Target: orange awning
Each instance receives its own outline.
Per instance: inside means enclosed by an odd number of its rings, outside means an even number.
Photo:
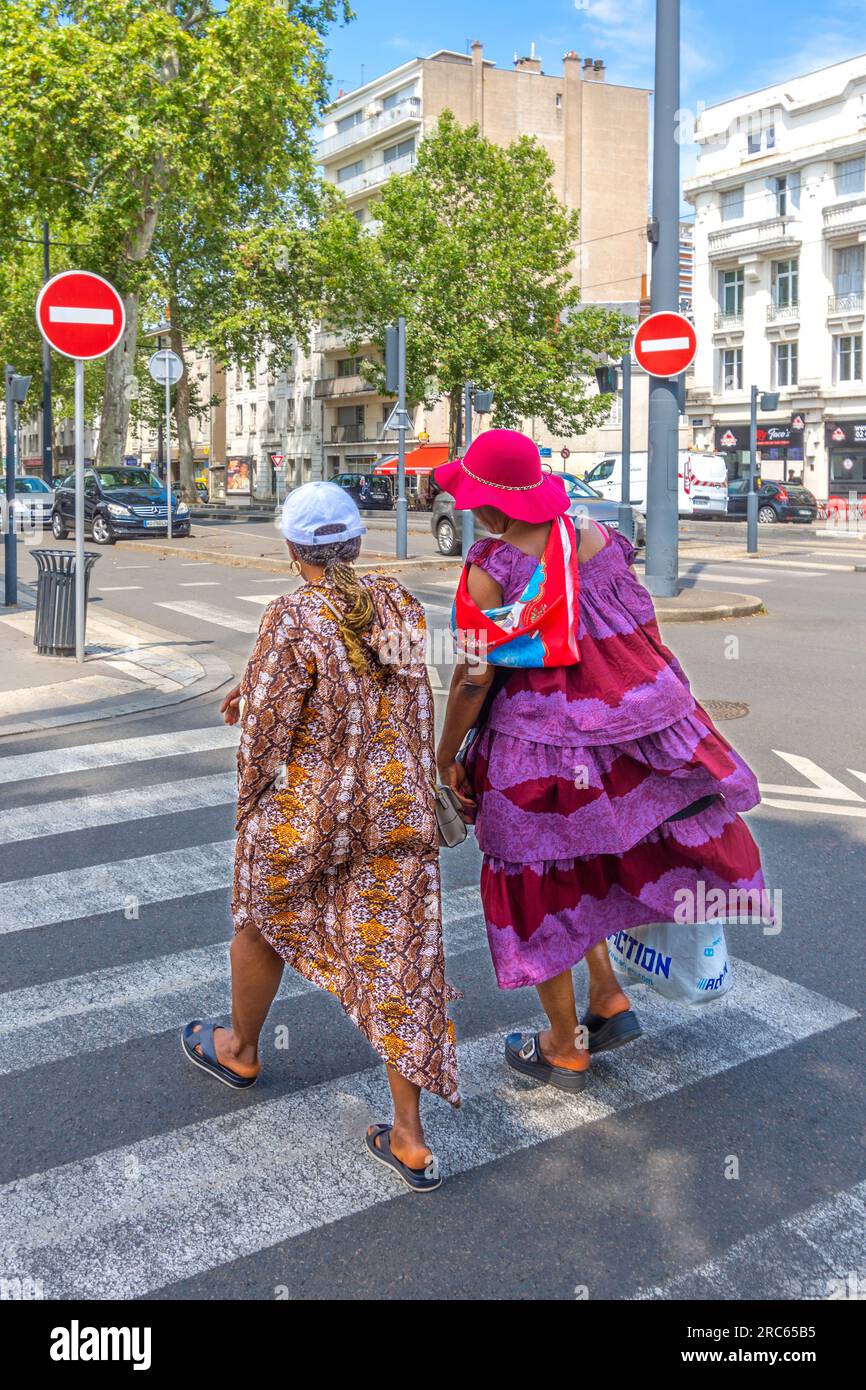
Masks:
[[[407,475],[426,475],[449,460],[449,451],[447,446],[423,445],[405,454],[405,466]],[[375,475],[395,476],[397,469],[397,458],[393,457],[377,465],[374,470]]]

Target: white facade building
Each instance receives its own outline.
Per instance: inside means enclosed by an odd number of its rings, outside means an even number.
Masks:
[[[553,191],[568,207],[580,209],[583,243],[574,268],[587,284],[586,300],[632,306],[640,300],[646,252],[648,92],[607,82],[603,62],[565,53],[560,74],[545,74],[536,55],[516,59],[512,69],[499,69],[485,57],[478,41],[467,54],[444,50],[410,61],[337,98],[326,114],[317,156],[326,179],[339,188],[360,223],[375,233],[375,200],[387,178],[412,169],[420,142],[447,109],[463,124],[477,123],[485,137],[506,145],[525,132],[535,136],[553,159]],[[264,497],[271,489],[272,453],[286,458],[277,486],[344,472],[367,472],[396,451],[396,436],[382,431],[393,402],[370,390],[342,337],[322,330],[314,334],[309,355],[296,354],[294,412],[284,419],[276,393],[276,434],[264,438],[261,422],[275,392],[261,363],[254,383],[229,370],[227,385],[227,452],[230,470],[253,480],[253,495]],[[612,447],[619,448],[618,405],[609,422],[579,439],[551,439],[538,420],[524,424],[560,468],[565,465],[561,449],[580,472]],[[408,450],[424,447],[417,466],[443,452],[448,440],[447,404],[439,401],[432,409],[414,407]],[[621,185],[612,193],[609,172],[615,158]],[[375,350],[362,344],[363,356]]]
[[[864,384],[864,253],[866,249],[866,54],[706,109],[694,128],[699,151],[695,176],[686,182],[685,197],[695,206],[693,310],[699,349],[687,403],[695,445],[725,451],[731,477],[747,472],[750,387],[779,392],[779,409],[759,416],[759,468],[764,478],[801,480],[818,498],[866,491],[866,388]]]

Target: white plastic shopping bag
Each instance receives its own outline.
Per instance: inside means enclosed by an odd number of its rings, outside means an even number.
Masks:
[[[701,1004],[719,998],[731,988],[732,976],[723,928],[718,921],[694,924],[652,924],[629,931],[619,931],[608,938],[608,948],[614,971],[621,983],[640,982],[675,1001],[690,1004]]]

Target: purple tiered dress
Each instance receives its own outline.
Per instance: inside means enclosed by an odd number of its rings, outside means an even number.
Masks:
[[[490,947],[499,985],[505,989],[540,983],[575,965],[593,945],[617,931],[655,922],[673,922],[685,888],[700,902],[711,889],[764,890],[758,847],[738,814],[761,800],[754,775],[695,700],[681,666],[661,640],[650,595],[629,570],[635,551],[621,535],[609,531],[604,548],[579,566],[579,663],[569,667],[526,669],[509,673],[466,763],[478,803],[476,834],[483,857],[481,891]],[[520,597],[538,561],[502,540],[480,540],[467,556],[501,586],[506,605]],[[675,821],[670,818],[710,798],[697,812]]]

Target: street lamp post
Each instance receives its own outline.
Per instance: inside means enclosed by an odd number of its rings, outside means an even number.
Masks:
[[[753,383],[750,394],[750,445],[749,490],[747,496],[747,553],[756,554],[758,550],[758,496],[756,487],[757,475],[757,417],[759,397],[762,410],[771,411],[778,409],[779,393],[761,392],[760,388]]]
[[[13,606],[17,604],[17,542],[15,508],[15,466],[16,410],[25,401],[31,378],[16,374],[11,366],[6,365],[4,374],[5,380],[6,470],[4,552],[4,606]]]

